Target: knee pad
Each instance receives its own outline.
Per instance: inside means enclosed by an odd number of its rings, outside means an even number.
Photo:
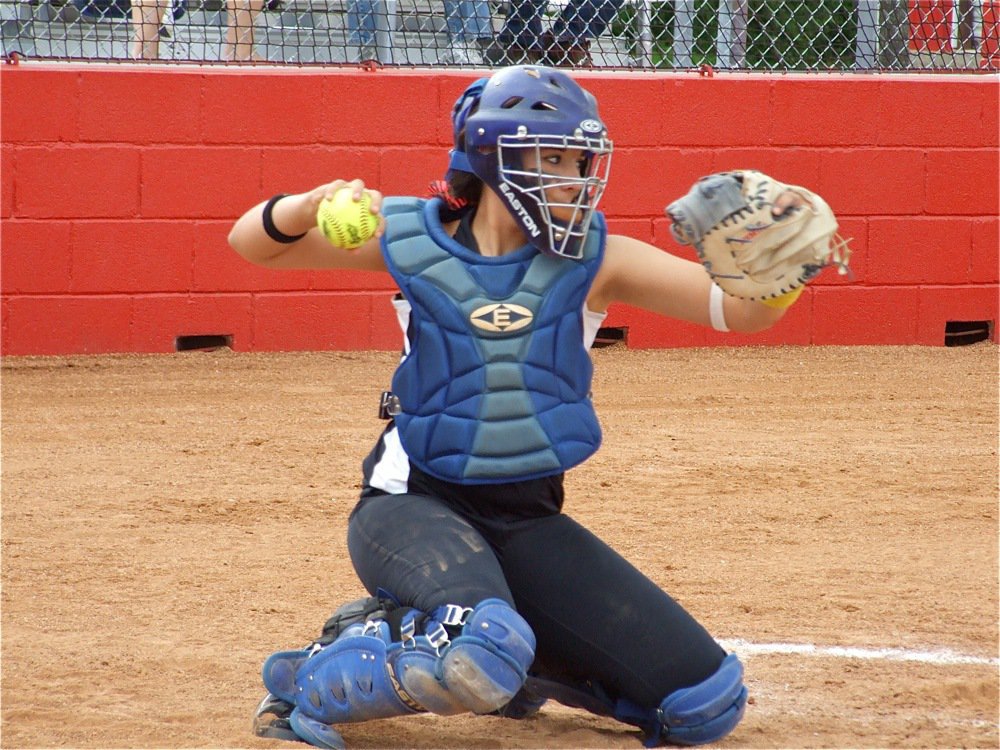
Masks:
[[[329,645],[305,650],[275,653],[265,661],[262,672],[264,684],[273,695],[294,705],[292,728],[364,721],[427,711],[445,715],[467,712],[488,713],[507,703],[523,685],[526,671],[534,656],[535,638],[528,624],[508,605],[500,600],[487,600],[472,609],[449,606],[439,608],[429,617],[413,609],[399,624],[400,639],[394,641],[389,623],[380,619],[350,625]],[[451,640],[446,626],[462,629],[457,637]]]
[[[470,612],[464,623],[461,634],[452,641],[441,662],[441,677],[451,693],[456,696],[467,709],[478,714],[491,713],[506,705],[521,689],[525,682],[527,671],[533,660],[536,644],[535,637],[528,623],[503,600],[490,599],[482,602]]]
[[[402,647],[389,655],[399,682],[406,692],[429,711],[444,715],[467,712],[483,714],[495,711],[508,703],[524,684],[527,670],[534,658],[535,637],[526,621],[504,601],[490,598],[473,608],[443,607],[432,613],[426,639],[433,649],[422,648],[421,638],[407,639],[404,623]],[[451,639],[444,628],[445,624],[462,627],[459,635]]]
[[[744,714],[748,691],[743,682],[743,666],[735,654],[728,654],[715,673],[701,683],[674,691],[661,702],[657,710],[660,738],[669,744],[689,746],[714,742],[729,734],[739,722]]]

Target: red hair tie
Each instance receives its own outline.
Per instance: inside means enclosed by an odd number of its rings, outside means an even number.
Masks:
[[[439,197],[447,204],[448,208],[454,211],[460,210],[468,206],[468,201],[463,198],[456,197],[452,194],[450,185],[447,181],[439,179],[431,181],[429,187],[430,193],[430,197]]]

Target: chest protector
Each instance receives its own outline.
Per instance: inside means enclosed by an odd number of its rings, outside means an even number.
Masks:
[[[600,447],[601,432],[590,396],[592,363],[584,346],[582,314],[585,300],[603,256],[606,233],[603,215],[595,214],[580,261],[553,257],[526,246],[502,257],[483,257],[459,244],[445,233],[438,218],[439,199],[391,198],[382,203],[388,226],[381,247],[389,270],[412,307],[408,335],[410,345],[392,380],[392,391],[399,399],[400,413],[394,417],[400,440],[411,461],[426,473],[454,483],[502,483],[554,475],[584,461]]]

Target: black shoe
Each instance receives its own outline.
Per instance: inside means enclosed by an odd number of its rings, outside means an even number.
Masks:
[[[542,36],[542,44],[545,51],[545,64],[554,67],[593,67],[593,62],[590,52],[590,41],[582,38],[575,42],[563,41],[555,38],[551,31],[545,31]]]
[[[499,67],[527,64],[539,64],[542,60],[543,55],[540,49],[525,48],[511,43],[505,43],[499,39],[489,40],[485,45],[481,43],[484,62],[489,65]]]
[[[258,737],[290,741],[305,742],[294,732],[288,718],[294,709],[293,705],[268,693],[260,703],[255,713],[253,721],[253,732]]]
[[[523,720],[531,717],[538,713],[547,700],[546,698],[538,695],[524,685],[519,691],[509,702],[493,713],[493,715],[516,720]]]

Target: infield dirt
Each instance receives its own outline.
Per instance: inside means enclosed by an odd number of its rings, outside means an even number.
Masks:
[[[743,656],[752,698],[745,720],[720,746],[735,748],[998,748],[998,389],[996,345],[984,343],[968,347],[769,347],[634,351],[618,346],[596,350],[594,395],[606,434],[601,452],[568,476],[566,511],[608,541],[681,602],[720,639],[868,649],[901,649],[905,660],[857,656],[748,653]],[[346,552],[344,525],[359,488],[359,464],[381,429],[375,405],[398,356],[393,353],[239,354],[223,350],[182,354],[5,358],[2,369],[2,747],[6,748],[296,748],[252,737],[249,720],[262,692],[258,669],[267,654],[310,641],[335,606],[362,595]],[[345,726],[343,734],[350,748],[641,748],[633,728],[549,703],[533,720],[425,716]]]

